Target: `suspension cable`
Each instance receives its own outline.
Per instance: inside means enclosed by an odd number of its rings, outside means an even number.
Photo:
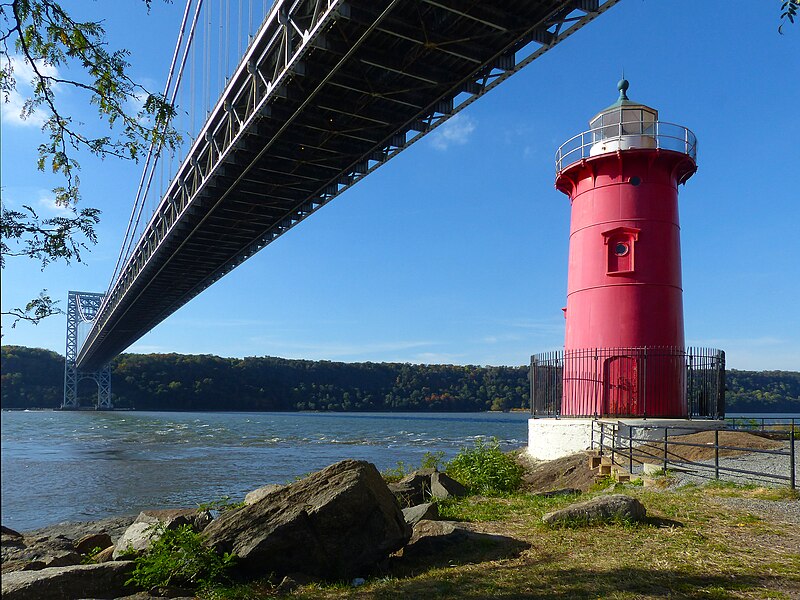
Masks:
[[[126,253],[126,243],[131,232],[131,226],[135,229],[138,225],[144,202],[142,195],[142,188],[155,146],[155,140],[153,140],[149,147],[142,174],[137,191],[134,203],[118,258],[113,272],[109,289],[109,291],[115,282],[120,266],[123,261],[123,255]],[[188,16],[192,0],[187,0],[183,15],[178,37],[174,51],[163,95],[166,99],[170,86],[183,37]],[[137,210],[138,205],[139,209],[136,219],[136,224],[133,226],[134,216]],[[127,247],[131,247],[128,242]]]
[[[189,34],[182,58],[178,73],[170,98],[170,104],[174,106],[175,101],[182,78],[186,61],[188,56],[188,49],[192,42],[195,28],[197,15],[199,14],[199,8],[202,4],[202,0],[198,0],[198,2]],[[146,198],[150,188],[153,177],[154,168],[150,171],[144,193],[144,197]],[[155,158],[157,162],[160,155],[160,148]],[[137,226],[139,219],[139,215],[137,215]]]

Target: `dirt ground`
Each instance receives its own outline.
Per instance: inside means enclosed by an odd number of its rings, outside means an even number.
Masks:
[[[714,458],[715,454],[714,446],[715,438],[715,431],[704,431],[693,434],[680,436],[670,436],[668,450],[672,459],[695,461],[709,460]],[[719,442],[720,446],[748,449],[762,449],[766,450],[782,448],[781,442],[747,432],[735,431],[719,431]],[[645,457],[645,462],[660,462],[663,457],[663,443],[655,442],[638,447],[641,454],[649,454],[651,458]],[[736,450],[720,449],[719,456],[724,457],[736,456],[749,453],[745,450]],[[681,446],[680,443],[702,444],[709,447]]]
[[[595,473],[589,468],[587,455],[582,453],[550,461],[536,461],[530,458],[523,450],[518,452],[514,458],[525,468],[522,489],[533,493],[550,491],[567,488],[574,488],[586,492],[594,482]]]
[[[582,453],[550,461],[537,461],[529,457],[523,449],[515,451],[515,460],[525,468],[522,490],[536,493],[568,488],[572,488],[587,491],[594,482],[595,473],[589,468],[587,455]],[[714,458],[714,431],[704,431],[694,434],[670,437],[669,453],[672,460],[702,461]],[[747,432],[729,431],[720,431],[719,436],[720,445],[738,448],[753,449],[776,449],[782,446],[781,442]],[[655,442],[643,445],[636,449],[635,457],[643,462],[660,463],[663,457],[663,444]],[[746,454],[747,450],[731,450],[721,449],[718,454],[722,457]],[[711,447],[681,446],[672,442],[689,443],[707,445]]]

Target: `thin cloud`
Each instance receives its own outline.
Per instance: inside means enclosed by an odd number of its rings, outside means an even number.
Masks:
[[[438,130],[433,133],[431,142],[434,148],[443,151],[452,146],[465,145],[469,140],[476,127],[476,122],[469,117],[461,114],[455,116],[441,126]]]
[[[143,354],[167,354],[177,351],[173,348],[169,348],[157,345],[135,344],[127,349],[124,353]]]
[[[47,216],[58,216],[69,217],[75,215],[75,211],[71,208],[56,204],[54,196],[49,192],[43,190],[39,192],[39,197],[35,204],[39,211],[40,212]]]
[[[460,364],[466,355],[465,354],[447,353],[426,352],[417,354],[412,356],[409,362],[427,364]],[[407,362],[405,361],[397,361],[400,362]]]
[[[250,347],[258,346],[262,352],[272,353],[276,352],[281,355],[290,356],[295,355],[299,357],[313,359],[329,359],[359,356],[367,356],[385,353],[393,353],[437,345],[434,341],[405,341],[353,344],[322,344],[289,342],[271,339],[250,338]]]
[[[33,90],[32,82],[36,76],[32,66],[25,60],[18,56],[10,56],[9,60],[13,73],[15,87],[7,92],[2,103],[2,119],[4,124],[23,127],[42,127],[48,118],[48,113],[40,107],[30,114],[24,114],[25,103],[28,97],[32,96]],[[37,65],[37,70],[45,76],[58,77],[58,70],[53,66],[39,61]]]

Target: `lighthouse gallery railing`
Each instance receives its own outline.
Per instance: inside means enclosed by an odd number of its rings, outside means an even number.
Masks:
[[[647,381],[658,381],[665,375],[672,376],[682,373],[685,384],[686,415],[690,418],[723,419],[725,411],[725,352],[713,348],[632,347],[628,348],[594,348],[570,350],[566,357],[569,363],[568,373],[564,374],[565,356],[564,350],[532,355],[530,369],[530,403],[532,417],[561,417],[565,393],[579,398],[585,409],[569,417],[603,417],[609,394],[609,382],[604,375],[608,362],[624,357],[633,358],[637,375],[631,378],[637,390],[630,390],[639,397],[640,412],[634,416],[647,418],[653,413],[652,408],[663,404],[664,400],[660,395],[674,393],[674,387],[660,388],[647,385]],[[652,410],[648,415],[648,405]],[[571,397],[565,401],[575,400]]]
[[[697,139],[694,133],[684,126],[660,121],[646,122],[635,120],[600,126],[583,132],[569,139],[558,148],[555,158],[556,172],[560,173],[564,168],[583,159],[598,155],[592,150],[597,144],[612,142],[616,140],[621,142],[632,141],[632,145],[621,146],[620,149],[632,149],[636,147],[636,142],[647,142],[641,148],[655,148],[684,153],[696,161],[697,149]]]

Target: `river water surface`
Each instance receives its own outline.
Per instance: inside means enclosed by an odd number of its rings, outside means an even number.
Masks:
[[[479,438],[497,438],[504,450],[526,445],[528,413],[224,413],[3,411],[1,415],[2,443],[2,524],[21,531],[65,521],[79,521],[135,513],[144,508],[190,507],[226,496],[237,502],[249,491],[269,483],[283,483],[346,458],[369,460],[381,470],[396,466],[398,461],[417,466],[425,453],[443,451],[447,459]]]

